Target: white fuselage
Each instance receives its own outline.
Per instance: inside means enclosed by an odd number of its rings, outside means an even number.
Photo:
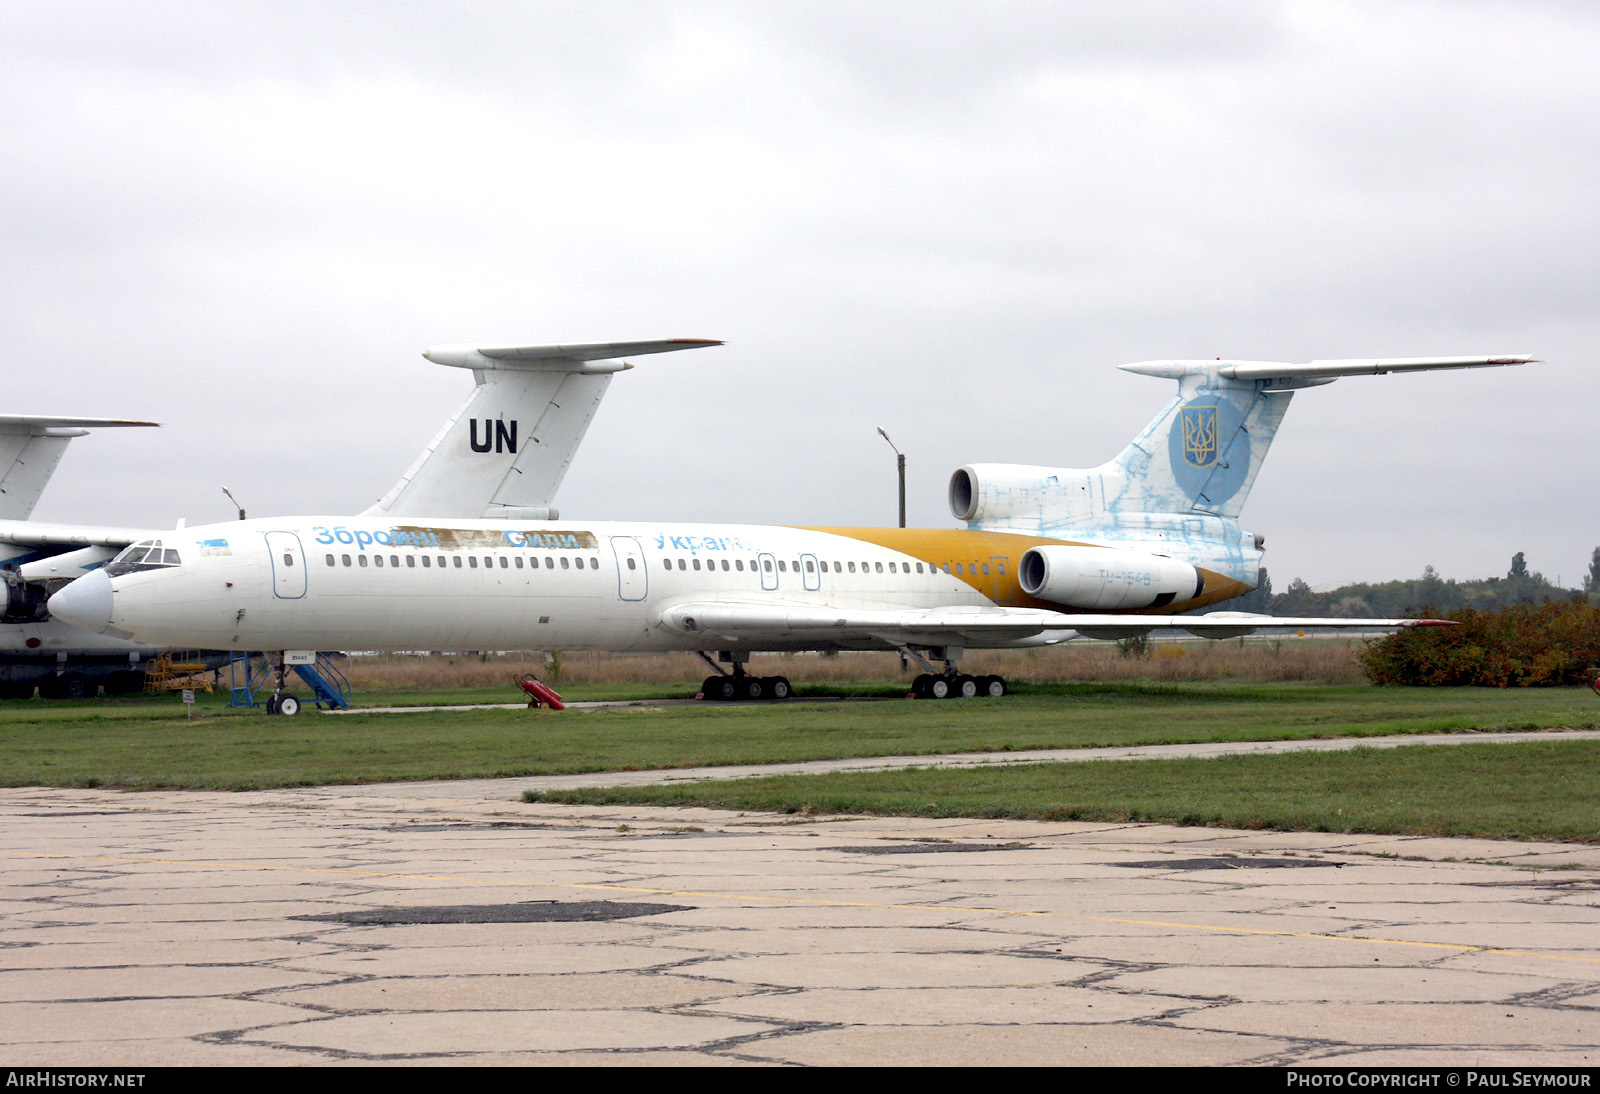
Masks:
[[[930,558],[926,547],[969,539],[992,543],[994,533],[931,532],[919,555],[823,530],[735,525],[456,521],[407,526],[357,519],[294,518],[240,522],[164,534],[183,562],[114,576],[110,631],[146,640],[229,649],[517,649],[651,651],[721,648],[719,640],[661,625],[664,611],[685,602],[773,603],[800,608],[887,610],[989,605],[1019,597],[1012,580],[1017,556],[1034,538],[1016,537],[1017,554]],[[815,639],[763,640],[759,649],[816,648]],[[892,642],[849,642],[855,646],[891,648]]]

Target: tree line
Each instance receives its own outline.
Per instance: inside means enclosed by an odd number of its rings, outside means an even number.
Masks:
[[[1275,592],[1267,569],[1260,569],[1258,588],[1219,607],[1280,616],[1319,616],[1341,618],[1389,618],[1413,615],[1425,610],[1435,615],[1464,610],[1495,612],[1515,606],[1569,600],[1580,595],[1600,604],[1600,547],[1595,548],[1580,588],[1570,589],[1556,585],[1541,573],[1528,571],[1524,551],[1515,553],[1505,576],[1465,580],[1441,579],[1432,566],[1427,566],[1420,577],[1379,583],[1354,583],[1318,593],[1297,576],[1283,592]]]

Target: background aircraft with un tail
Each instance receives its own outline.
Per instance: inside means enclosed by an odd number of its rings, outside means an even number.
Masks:
[[[437,346],[426,354],[435,363],[474,369],[474,389],[388,493],[361,516],[394,519],[418,517],[546,519],[556,516],[553,499],[614,374],[634,366],[620,358],[714,345],[706,341],[678,339],[560,346],[486,347],[464,355],[459,347]],[[102,682],[114,692],[143,686],[140,665],[171,643],[136,643],[105,634],[87,632],[50,616],[46,601],[66,583],[97,569],[136,541],[162,558],[178,556],[172,541],[183,533],[160,529],[49,523],[28,519],[70,440],[96,427],[156,425],[133,420],[0,415],[0,579],[4,584],[0,615],[0,697],[27,697],[37,685],[47,698],[92,694]]]
[[[96,632],[154,641],[274,651],[280,663],[308,660],[317,650],[447,648],[695,652],[717,672],[704,683],[707,697],[784,698],[788,681],[748,676],[742,668],[754,651],[897,649],[926,669],[913,688],[925,696],[1004,694],[1004,680],[964,676],[956,667],[966,650],[1052,644],[1076,637],[1119,638],[1172,629],[1212,638],[1244,635],[1264,626],[1348,628],[1396,627],[1431,621],[1270,617],[1227,612],[1179,616],[1247,592],[1257,579],[1264,540],[1240,527],[1237,518],[1294,392],[1353,375],[1524,364],[1525,356],[1318,361],[1307,364],[1164,360],[1123,366],[1132,372],[1176,380],[1178,393],[1115,459],[1091,469],[975,464],[957,469],[950,483],[951,509],[968,527],[949,530],[461,520],[439,517],[283,518],[186,529],[155,547],[136,543],[104,569],[54,595],[50,610]],[[457,346],[430,354],[473,369],[539,367],[537,357]],[[281,670],[272,712],[294,713],[299,703],[283,692]]]

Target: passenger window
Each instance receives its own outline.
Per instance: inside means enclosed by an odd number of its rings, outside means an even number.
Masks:
[[[627,567],[629,570],[633,570],[637,569],[635,560],[631,557],[626,560]]]
[[[421,563],[424,568],[429,568],[431,565],[431,556],[421,556]]]
[[[544,563],[546,569],[553,569],[555,565],[553,556],[545,556]]]
[[[944,573],[949,574],[950,572],[950,563],[945,563],[940,567]]]
[[[462,568],[463,564],[461,556],[452,556],[455,568]]]
[[[374,565],[380,568],[384,566],[384,558],[380,555],[376,555],[374,558]]]
[[[335,565],[335,557],[331,554],[326,554],[326,561],[327,565],[331,567]]]
[[[518,555],[515,562],[516,568],[524,568],[524,560],[522,556]]]
[[[765,571],[769,573],[773,571],[773,563],[771,559],[762,560],[762,566]]]
[[[879,573],[883,573],[883,564],[880,562],[874,564],[875,572]]]
[[[391,555],[390,558],[390,565],[397,568],[400,564],[399,560],[399,556]]]
[[[838,561],[834,561],[832,565],[833,565],[833,570],[836,574],[842,572],[841,567],[841,563]]]
[[[815,572],[815,567],[812,561],[808,559],[805,562],[805,572],[810,573]]]
[[[478,560],[476,556],[468,556],[468,564],[470,568],[478,568]]]
[[[408,568],[416,568],[416,556],[407,555],[406,558],[406,564]]]
[[[851,574],[856,572],[856,565],[854,561],[850,561],[847,565],[848,565],[848,570]]]
[[[982,569],[983,574],[988,575],[990,574],[990,568],[988,564],[983,564]]]
[[[677,561],[677,566],[678,570],[682,571],[687,569],[687,565],[684,559],[680,558]]]
[[[357,556],[358,563],[360,567],[366,567],[368,564],[368,558],[364,555]]]
[[[699,559],[694,559],[692,563],[692,569],[698,572],[701,568],[701,563]]]
[[[923,563],[919,562],[916,565],[916,572],[920,574],[924,573],[924,567]]]
[[[286,551],[283,556],[284,564],[287,567],[291,567],[293,563],[292,553]]]
[[[663,559],[664,568],[669,571],[672,569],[672,560],[668,559]]]
[[[566,569],[570,568],[569,556],[561,556],[561,568]]]
[[[778,560],[778,568],[779,572],[787,572],[785,560]]]
[[[998,574],[1004,575],[1006,572],[1005,564],[1002,563],[997,564]]]
[[[724,559],[721,562],[721,567],[722,571],[727,572],[729,571],[729,564],[728,560]]]
[[[347,553],[341,556],[343,565],[347,567],[351,566],[351,558]]]
[[[735,559],[735,567],[737,571],[742,572],[744,569],[744,563],[742,559]]]
[[[509,568],[509,559],[505,556],[501,556],[499,560],[501,568]]]

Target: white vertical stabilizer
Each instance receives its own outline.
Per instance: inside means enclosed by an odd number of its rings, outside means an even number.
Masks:
[[[476,386],[464,405],[448,420],[410,468],[381,501],[362,515],[372,516],[448,518],[539,518],[550,515],[553,498],[600,404],[613,374],[634,367],[620,358],[722,344],[712,340],[676,339],[640,342],[531,346],[448,345],[431,347],[423,355],[435,363],[474,370]]]
[[[0,474],[0,520],[25,520],[31,513],[70,441],[96,428],[137,426],[148,427],[158,423],[134,420],[24,415],[0,415],[0,465],[5,468]]]

